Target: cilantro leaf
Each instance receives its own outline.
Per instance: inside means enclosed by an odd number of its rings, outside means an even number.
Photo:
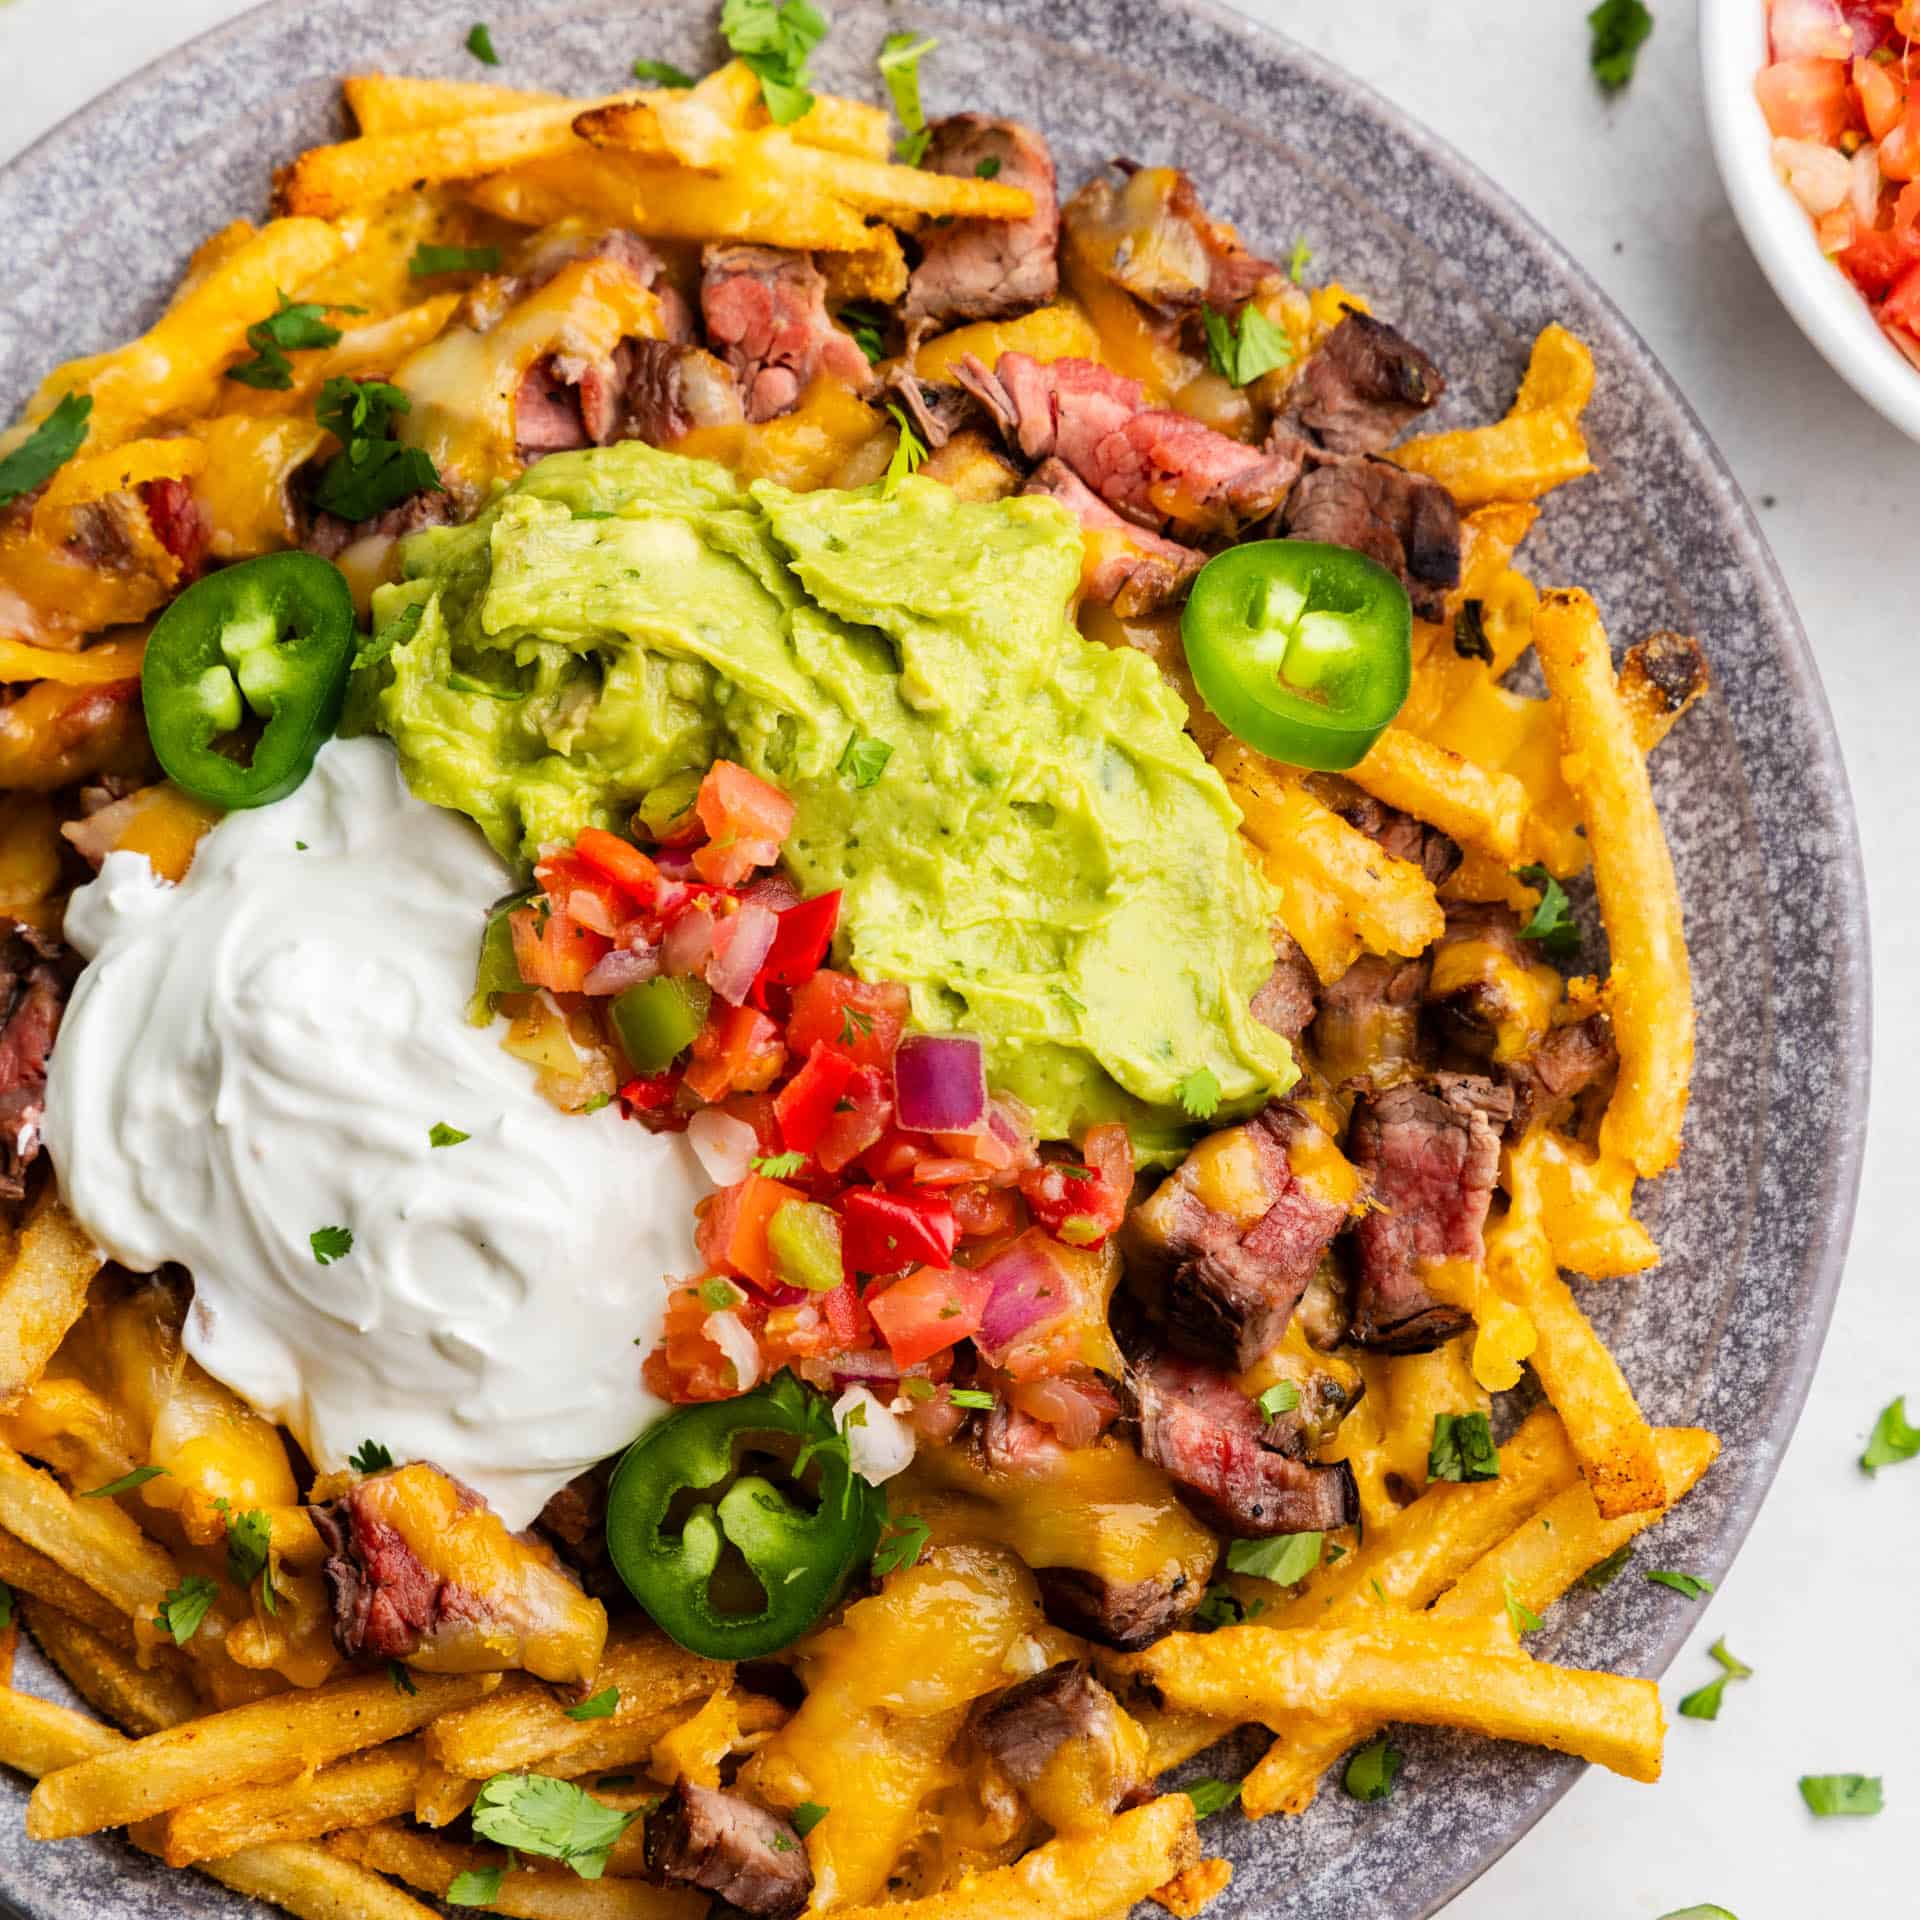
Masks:
[[[884,331],[887,321],[885,314],[866,307],[851,306],[841,310],[838,315],[839,323],[848,330],[870,364],[876,364],[885,357]]]
[[[236,1585],[246,1587],[268,1570],[271,1544],[271,1523],[265,1511],[255,1508],[236,1514],[229,1511],[226,1516],[227,1571]]]
[[[1548,955],[1557,959],[1570,957],[1579,950],[1581,935],[1565,891],[1544,866],[1533,863],[1514,870],[1514,878],[1540,891],[1540,898],[1532,914],[1520,931],[1522,938],[1538,941]]]
[[[345,1256],[353,1249],[353,1235],[351,1230],[343,1226],[326,1226],[313,1231],[310,1236],[310,1243],[314,1259],[324,1267]]]
[[[1221,1097],[1221,1089],[1217,1078],[1210,1068],[1202,1067],[1184,1077],[1176,1090],[1177,1097],[1186,1114],[1197,1120],[1209,1119],[1217,1110]]]
[[[1907,1421],[1904,1395],[1897,1398],[1881,1411],[1860,1462],[1861,1467],[1870,1474],[1882,1467],[1911,1460],[1920,1455],[1920,1430]]]
[[[1544,1627],[1544,1620],[1519,1597],[1510,1576],[1504,1582],[1504,1601],[1507,1614],[1516,1634],[1537,1631]]]
[[[952,1405],[971,1409],[990,1410],[995,1404],[995,1397],[992,1392],[980,1389],[963,1389],[952,1389],[949,1396]]]
[[[493,273],[501,266],[501,249],[497,246],[466,247],[422,244],[417,246],[409,261],[408,272],[411,277],[430,277],[445,274],[470,272]]]
[[[616,1686],[610,1686],[565,1709],[565,1717],[578,1722],[582,1722],[611,1717],[617,1709],[621,1690]]]
[[[349,1456],[348,1465],[356,1473],[368,1475],[393,1468],[394,1458],[388,1448],[368,1437],[362,1442],[360,1448]]]
[[[1349,1761],[1343,1774],[1343,1786],[1350,1796],[1364,1803],[1379,1802],[1391,1796],[1404,1759],[1384,1735],[1355,1753]]]
[[[1269,1419],[1275,1418],[1297,1409],[1300,1403],[1300,1394],[1297,1385],[1290,1381],[1282,1381],[1268,1388],[1257,1397],[1257,1404]]]
[[[11,1588],[0,1582],[0,1631],[4,1631],[12,1626],[14,1617],[14,1598]]]
[[[1728,1652],[1723,1638],[1715,1641],[1709,1651],[1712,1657],[1723,1668],[1723,1672],[1707,1684],[1684,1697],[1680,1702],[1678,1710],[1683,1716],[1711,1721],[1717,1719],[1725,1689],[1731,1680],[1752,1677],[1753,1669]]]
[[[1239,1800],[1244,1783],[1237,1781],[1230,1782],[1211,1777],[1204,1777],[1188,1783],[1179,1789],[1193,1801],[1195,1819],[1203,1819],[1223,1811]]]
[[[1713,1583],[1702,1578],[1679,1572],[1660,1570],[1649,1570],[1645,1576],[1649,1582],[1663,1586],[1691,1600],[1696,1600],[1715,1591]]]
[[[388,1665],[389,1678],[396,1693],[408,1696],[415,1696],[418,1692],[417,1685],[404,1665],[399,1660],[389,1660]]]
[[[977,162],[974,170],[976,177],[985,180],[991,180],[998,177],[1002,169],[1001,157],[989,155],[984,157]]]
[[[640,1814],[609,1808],[572,1783],[539,1774],[496,1774],[482,1786],[472,1808],[472,1827],[483,1837],[512,1850],[562,1862],[585,1879],[600,1879],[612,1846]]]
[[[807,1154],[796,1151],[788,1151],[779,1154],[755,1157],[749,1161],[752,1170],[770,1179],[781,1180],[801,1172],[807,1163]]]
[[[162,1631],[170,1635],[176,1645],[185,1645],[203,1621],[217,1594],[216,1582],[205,1574],[190,1574],[164,1595],[154,1624]]]
[[[887,410],[897,425],[899,438],[890,460],[883,482],[882,497],[891,497],[901,480],[916,471],[927,456],[928,449],[918,436],[904,412],[896,405],[889,403]]]
[[[1248,1611],[1231,1588],[1223,1582],[1215,1582],[1208,1587],[1201,1603],[1190,1618],[1198,1630],[1211,1632],[1225,1626],[1242,1623],[1248,1616]]]
[[[1857,1774],[1801,1776],[1798,1783],[1801,1796],[1811,1812],[1820,1817],[1876,1815],[1883,1810],[1882,1778]]]
[[[341,339],[340,330],[325,321],[326,306],[313,303],[292,303],[280,292],[276,312],[246,328],[245,340],[254,351],[252,358],[228,368],[224,377],[256,389],[287,391],[292,385],[292,369],[286,352],[332,346]],[[355,313],[362,309],[339,309]]]
[[[1258,1540],[1233,1540],[1228,1547],[1226,1561],[1229,1570],[1260,1577],[1285,1586],[1304,1580],[1321,1563],[1324,1536],[1319,1531],[1280,1535]]]
[[[930,1538],[931,1528],[915,1514],[889,1515],[889,1533],[873,1554],[872,1567],[877,1576],[912,1567],[921,1559]]]
[[[383,661],[395,648],[411,641],[420,626],[425,610],[425,602],[414,601],[407,604],[392,620],[387,622],[358,649],[352,662],[354,670]]]
[[[470,29],[464,43],[467,50],[477,59],[490,66],[500,65],[499,58],[493,44],[489,27],[484,23],[476,22]]]
[[[389,382],[333,377],[324,384],[315,405],[316,420],[340,441],[343,449],[323,468],[313,494],[314,505],[353,523],[368,519],[422,491],[445,491],[430,456],[421,448],[404,445],[393,437],[394,417],[412,410],[407,394]]]
[[[110,1498],[134,1489],[157,1477],[166,1475],[167,1469],[151,1465],[134,1469],[114,1480],[78,1494],[77,1498],[88,1499]]]
[[[89,395],[69,392],[17,447],[0,460],[0,507],[6,506],[41,486],[80,449],[86,438],[94,399]]]
[[[795,1831],[804,1839],[829,1813],[830,1809],[817,1803],[802,1802],[792,1810],[789,1819]]]
[[[1632,1547],[1630,1542],[1618,1548],[1579,1577],[1579,1583],[1591,1591],[1603,1591],[1619,1576],[1631,1558]]]
[[[632,68],[633,77],[645,84],[667,89],[687,89],[695,83],[692,76],[672,63],[661,60],[642,58],[635,61]]]
[[[732,1282],[720,1276],[710,1276],[699,1283],[697,1291],[698,1297],[703,1305],[711,1312],[726,1312],[742,1304],[745,1296]]]
[[[1653,32],[1653,16],[1641,0],[1601,0],[1586,17],[1591,31],[1590,66],[1598,83],[1609,95],[1625,87],[1633,76],[1638,50]]]
[[[877,783],[893,754],[893,747],[885,741],[856,735],[851,737],[838,765],[838,770],[847,775],[856,790],[868,788]]]
[[[1484,603],[1478,599],[1466,599],[1462,604],[1455,618],[1453,637],[1454,651],[1458,657],[1491,664],[1495,656],[1484,626]]]
[[[907,137],[896,148],[896,158],[906,165],[917,166],[924,156],[929,138],[921,97],[919,69],[921,59],[938,45],[938,41],[908,32],[895,32],[886,36],[877,65]]]
[[[497,1866],[464,1870],[456,1876],[442,1897],[444,1903],[450,1906],[490,1907],[498,1900],[504,1876],[504,1868]]]
[[[1242,308],[1237,320],[1210,307],[1202,308],[1202,318],[1211,369],[1237,387],[1244,387],[1267,372],[1292,363],[1296,355],[1290,337],[1250,303]]]
[[[1290,255],[1287,270],[1289,279],[1298,285],[1302,283],[1304,274],[1313,257],[1312,252],[1304,239],[1296,239]]]
[[[469,1133],[461,1131],[444,1122],[436,1122],[429,1130],[430,1147],[434,1149],[446,1148],[467,1142],[471,1137]]]
[[[827,31],[827,21],[809,0],[724,0],[719,31],[731,50],[759,80],[768,115],[776,125],[788,125],[812,109],[814,98],[807,85],[806,62]]]
[[[1428,1466],[1429,1481],[1479,1481],[1495,1479],[1500,1475],[1499,1457],[1486,1413],[1477,1412],[1462,1414],[1439,1414],[1435,1416]]]

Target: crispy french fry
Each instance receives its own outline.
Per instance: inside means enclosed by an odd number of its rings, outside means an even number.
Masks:
[[[1089,1833],[1051,1840],[1012,1866],[988,1872],[920,1900],[836,1910],[840,1920],[1102,1920],[1125,1911],[1200,1861],[1191,1799],[1178,1792],[1154,1800]]]
[[[38,1645],[81,1696],[123,1730],[138,1737],[177,1725],[203,1710],[189,1679],[183,1659],[170,1648],[153,1649],[144,1667],[128,1651],[79,1620],[33,1598],[20,1602],[21,1615]]]
[[[480,116],[525,110],[561,103],[563,96],[547,92],[504,87],[482,82],[463,82],[389,75],[377,72],[347,76],[342,82],[343,98],[362,135],[396,133],[449,124]]]
[[[1620,1277],[1645,1270],[1658,1263],[1659,1250],[1631,1210],[1634,1172],[1624,1161],[1598,1156],[1577,1142],[1547,1130],[1540,1135],[1532,1157],[1540,1182],[1543,1222],[1556,1265],[1591,1278]]]
[[[199,1799],[247,1785],[284,1780],[352,1753],[413,1732],[446,1708],[466,1703],[492,1690],[499,1676],[444,1677],[418,1673],[411,1692],[398,1691],[385,1673],[340,1680],[310,1691],[280,1694],[150,1735],[125,1748],[44,1777],[29,1804],[26,1827],[33,1838],[56,1839],[138,1821]]]
[[[1710,687],[1710,671],[1703,651],[1695,638],[1661,630],[1629,647],[1618,672],[1618,689],[1641,754],[1649,754]]]
[[[1508,864],[1518,858],[1525,839],[1530,808],[1526,788],[1515,775],[1480,766],[1401,727],[1389,727],[1347,777],[1374,797],[1435,826],[1465,846],[1475,847]]]
[[[1677,883],[1633,725],[1615,680],[1604,629],[1590,597],[1570,588],[1545,595],[1536,625],[1536,649],[1559,720],[1566,773],[1587,826],[1596,886],[1612,959],[1606,998],[1621,1059],[1619,1081],[1600,1130],[1600,1151],[1623,1159],[1645,1178],[1663,1172],[1679,1154],[1693,1055],[1693,1004]]]
[[[695,1714],[683,1721],[657,1742],[650,1764],[654,1776],[671,1785],[683,1779],[710,1789],[720,1785],[720,1766],[737,1742],[741,1728],[737,1708],[730,1690],[716,1691]]]
[[[795,140],[812,148],[838,152],[875,162],[887,162],[891,141],[891,123],[886,110],[873,104],[816,92],[810,111],[788,125],[785,131]],[[762,127],[770,125],[757,80],[748,72],[747,79],[753,82],[751,107],[742,125]]]
[[[6,1532],[0,1530],[0,1584],[34,1596],[62,1614],[79,1621],[118,1648],[131,1648],[135,1642],[130,1616],[55,1561]]]
[[[498,1849],[467,1845],[389,1824],[338,1834],[329,1844],[336,1853],[437,1896],[444,1896],[460,1873],[505,1868],[498,1892],[486,1902],[489,1911],[530,1920],[701,1920],[709,1905],[705,1896],[683,1888],[660,1888],[632,1878],[583,1879],[567,1870],[529,1870],[507,1866],[508,1856]]]
[[[1040,361],[1074,358],[1103,360],[1101,339],[1084,311],[1070,299],[1064,298],[1008,321],[981,321],[955,328],[921,344],[912,362],[916,377],[933,384],[950,381],[961,361],[971,354],[992,368],[1004,352],[1020,352]]]
[[[171,1557],[110,1500],[74,1501],[52,1475],[28,1464],[10,1447],[0,1443],[0,1526],[92,1589],[126,1615],[138,1620],[150,1618],[179,1576]]]
[[[825,252],[819,262],[826,283],[825,300],[829,311],[837,313],[847,306],[865,302],[888,306],[898,301],[906,291],[909,270],[897,236],[889,226],[869,228],[870,243],[852,252]]]
[[[1543,1665],[1514,1654],[1479,1650],[1463,1639],[1456,1651],[1445,1646],[1444,1628],[1471,1627],[1472,1621],[1429,1621],[1402,1624],[1401,1634],[1362,1627],[1278,1630],[1257,1626],[1226,1627],[1210,1635],[1174,1633],[1134,1658],[1138,1670],[1168,1701],[1233,1718],[1260,1720],[1277,1729],[1337,1698],[1356,1715],[1462,1728],[1572,1753],[1640,1781],[1657,1780],[1664,1725],[1657,1688],[1647,1680]]]
[[[1498,502],[1527,502],[1591,470],[1591,462],[1578,420],[1593,387],[1593,365],[1589,349],[1565,329],[1554,324],[1539,335],[1514,407],[1502,421],[1489,426],[1423,435],[1394,448],[1389,457],[1402,466],[1440,481],[1464,510]]]
[[[1211,1858],[1185,1869],[1165,1885],[1154,1890],[1150,1897],[1179,1920],[1195,1920],[1213,1900],[1219,1897],[1231,1883],[1233,1875],[1231,1863],[1223,1858]]]
[[[42,1191],[12,1247],[4,1271],[0,1271],[0,1409],[11,1405],[38,1377],[85,1306],[89,1287],[105,1259],[50,1185]]]
[[[255,1848],[201,1869],[235,1891],[279,1906],[302,1920],[437,1920],[431,1911],[372,1872],[316,1847],[294,1843]],[[0,1690],[0,1763],[37,1777],[86,1761],[125,1752],[129,1744],[121,1735],[75,1711],[20,1693]],[[133,1835],[137,1844],[151,1838],[144,1830]]]
[[[239,1788],[193,1801],[168,1813],[160,1823],[160,1853],[170,1866],[183,1867],[270,1842],[310,1839],[344,1828],[365,1826],[411,1813],[425,1758],[422,1743],[417,1736],[358,1753],[287,1782]]]

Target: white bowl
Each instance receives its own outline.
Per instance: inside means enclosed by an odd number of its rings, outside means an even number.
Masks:
[[[1810,219],[1776,174],[1771,157],[1771,137],[1754,91],[1754,80],[1769,58],[1765,0],[1701,0],[1699,13],[1703,87],[1716,163],[1738,221],[1765,276],[1807,337],[1838,374],[1881,415],[1912,438],[1920,441],[1920,372],[1884,334],[1858,290],[1821,251]]]

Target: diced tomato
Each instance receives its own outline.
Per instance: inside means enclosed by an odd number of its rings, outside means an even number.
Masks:
[[[752,989],[752,1002],[765,1010],[769,990],[775,987],[796,988],[818,971],[828,954],[838,919],[843,895],[839,889],[797,903],[779,912],[777,933]]]
[[[830,1048],[815,1046],[798,1073],[773,1099],[783,1144],[791,1150],[812,1154],[832,1123],[837,1107],[857,1071],[852,1061]]]
[[[694,869],[704,878],[723,884],[736,884],[756,867],[773,865],[794,821],[794,803],[778,789],[735,763],[717,760],[704,776],[695,803],[696,814],[709,835],[708,843],[693,854]]]
[[[1777,137],[1807,139],[1832,145],[1852,122],[1852,100],[1848,86],[1848,66],[1843,60],[1797,58],[1777,61],[1760,72],[1754,86],[1770,130]]]
[[[892,1116],[891,1075],[874,1067],[858,1067],[837,1103],[829,1123],[814,1150],[819,1166],[829,1174],[840,1172],[885,1135]]]
[[[1776,60],[1797,57],[1845,60],[1853,51],[1853,33],[1836,0],[1771,0],[1768,17],[1772,50]]]
[[[1021,1174],[1020,1189],[1036,1218],[1052,1235],[1081,1248],[1098,1245],[1118,1229],[1124,1218],[1134,1174],[1131,1142],[1124,1126],[1109,1124],[1091,1128],[1083,1144],[1084,1165],[1065,1162],[1040,1164]]]
[[[1888,180],[1904,183],[1920,176],[1920,90],[1910,91],[1901,119],[1880,141],[1877,156],[1881,172]]]
[[[680,1074],[670,1071],[652,1076],[638,1076],[622,1084],[619,1089],[619,1097],[628,1107],[641,1112],[654,1111],[669,1105],[679,1085]]]
[[[559,851],[539,861],[534,873],[554,910],[567,913],[593,931],[612,938],[620,923],[631,914],[632,904],[622,887],[573,851]]]
[[[895,1129],[891,1129],[860,1156],[860,1166],[882,1185],[906,1184],[911,1181],[914,1169],[927,1152],[916,1137]]]
[[[741,1120],[753,1129],[760,1152],[770,1156],[781,1151],[783,1146],[776,1111],[776,1096],[764,1091],[753,1093],[737,1093],[727,1096],[720,1104],[721,1110],[730,1116]]]
[[[1910,242],[1920,230],[1920,180],[1906,183],[1896,200],[1893,213],[1893,228],[1896,234],[1906,237]]]
[[[822,967],[795,991],[788,1026],[789,1044],[800,1053],[822,1043],[846,1054],[861,1066],[889,1070],[911,1006],[907,988],[896,982],[869,982]]]
[[[1817,239],[1823,252],[1831,257],[1840,254],[1851,244],[1855,236],[1857,225],[1852,209],[1844,205],[1819,216],[1815,223]]]
[[[870,1291],[864,1303],[901,1366],[911,1366],[973,1334],[979,1328],[991,1290],[991,1280],[963,1269],[923,1266],[880,1291]]]
[[[1920,240],[1916,236],[1877,231],[1860,234],[1853,243],[1838,256],[1840,265],[1867,296],[1876,301],[1883,297],[1906,270],[1920,260]]]
[[[803,1200],[805,1196],[796,1188],[751,1172],[745,1179],[699,1203],[696,1239],[703,1259],[713,1268],[767,1287],[774,1278],[767,1240],[767,1226],[782,1205]]]
[[[673,1289],[668,1298],[661,1341],[646,1359],[641,1372],[648,1388],[674,1404],[727,1399],[743,1390],[735,1365],[705,1330],[709,1309],[695,1285]],[[732,1310],[749,1331],[758,1335],[765,1310],[750,1300]]]
[[[1891,290],[1878,312],[1883,325],[1903,327],[1910,332],[1920,333],[1920,264],[1909,268]]]
[[[915,1265],[943,1267],[951,1260],[959,1236],[952,1204],[941,1194],[920,1191],[896,1194],[875,1188],[855,1188],[846,1194],[841,1204],[844,1254],[851,1269],[866,1274],[893,1274]]]
[[[1905,111],[1906,97],[1899,68],[1865,59],[1855,59],[1852,68],[1852,78],[1862,115],[1872,139],[1881,140],[1899,123]]]
[[[870,1343],[872,1323],[853,1284],[849,1281],[827,1293],[804,1296],[799,1304],[774,1308],[768,1315],[764,1344],[769,1373],[793,1361],[846,1352]]]
[[[684,1072],[685,1084],[702,1099],[712,1104],[732,1092],[757,1092],[772,1085],[788,1055],[773,1021],[749,1006],[720,1008],[692,1043],[692,1060]]]
[[[921,1159],[913,1166],[911,1178],[916,1186],[935,1188],[950,1188],[981,1181],[990,1170],[971,1157],[939,1157],[929,1156]]]
[[[632,844],[598,828],[586,828],[576,839],[574,850],[581,860],[621,888],[638,907],[652,906],[659,897],[661,878],[659,869],[649,856]]]
[[[1014,1191],[982,1184],[956,1188],[949,1194],[962,1238],[973,1240],[993,1238],[1014,1232],[1020,1224],[1018,1204]]]
[[[610,950],[611,940],[579,924],[567,912],[530,906],[515,910],[508,919],[520,978],[531,987],[543,987],[556,992],[578,992],[594,965]]]

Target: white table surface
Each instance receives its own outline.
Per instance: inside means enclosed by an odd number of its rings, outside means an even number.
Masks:
[[[1465,1920],[1644,1920],[1710,1900],[1744,1920],[1920,1912],[1920,1670],[1914,1627],[1920,1580],[1920,1462],[1869,1480],[1853,1465],[1878,1408],[1904,1390],[1920,1417],[1920,1289],[1903,1235],[1920,1208],[1920,1115],[1897,1096],[1899,1064],[1920,1057],[1920,861],[1901,839],[1920,815],[1920,537],[1920,449],[1878,422],[1803,342],[1751,262],[1712,171],[1696,77],[1692,11],[1684,0],[1653,0],[1658,23],[1630,90],[1608,104],[1586,71],[1585,0],[1248,0],[1246,10],[1359,73],[1454,144],[1518,198],[1610,292],[1674,374],[1756,504],[1810,633],[1839,726],[1864,841],[1872,905],[1878,1083],[1848,1277],[1806,1414],[1750,1541],[1667,1680],[1667,1706],[1716,1672],[1705,1651],[1718,1634],[1756,1670],[1712,1724],[1675,1719],[1663,1785],[1647,1790],[1595,1771],[1450,1910]],[[145,60],[245,9],[237,0],[0,0],[0,161]],[[1848,1771],[1884,1774],[1889,1810],[1877,1820],[1813,1820],[1799,1804],[1798,1774]]]

